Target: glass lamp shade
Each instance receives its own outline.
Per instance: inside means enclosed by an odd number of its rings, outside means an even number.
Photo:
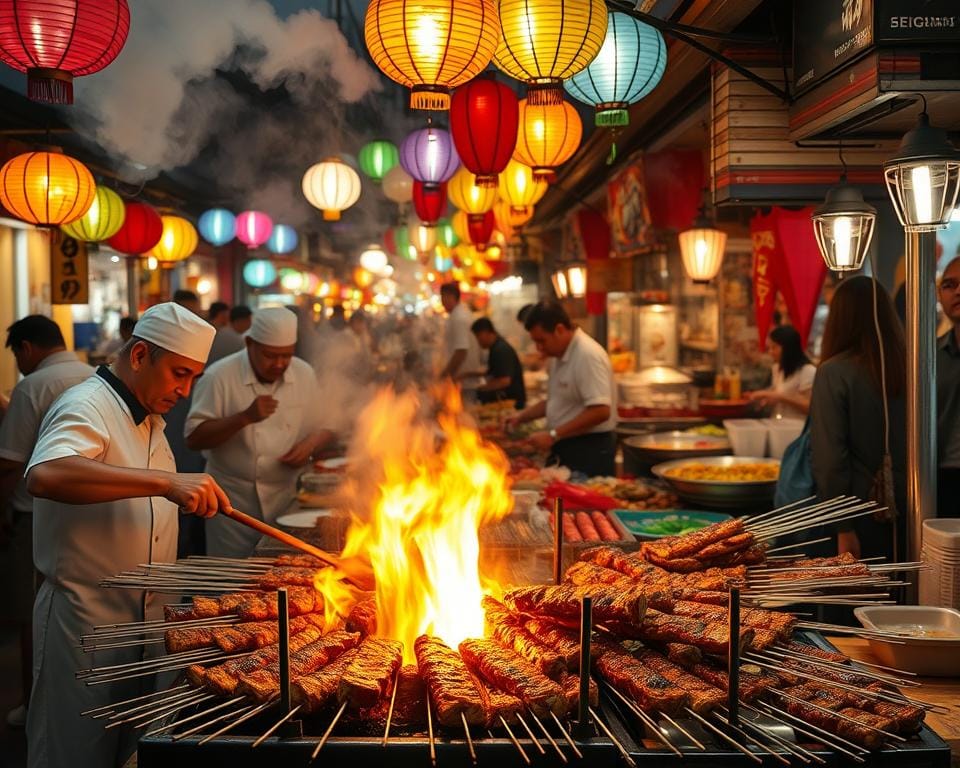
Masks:
[[[558,298],[562,299],[567,297],[569,295],[569,291],[566,271],[561,269],[554,272],[551,276],[551,281],[553,285],[554,291]]]
[[[567,268],[566,272],[567,284],[570,296],[574,298],[581,298],[585,296],[587,291],[587,267],[580,265],[576,265]]]
[[[918,125],[905,135],[896,156],[884,163],[884,172],[888,193],[901,223],[908,232],[936,231],[948,225],[960,191],[960,154],[948,140],[945,131],[931,127],[926,112],[919,116]]]
[[[814,211],[812,219],[816,241],[828,269],[837,272],[855,271],[861,269],[873,237],[876,218],[876,209],[865,202],[859,190],[842,182],[829,190],[824,203]]]
[[[706,283],[713,279],[719,271],[727,238],[726,233],[706,225],[693,228],[679,234],[679,242],[682,260],[686,273],[695,283]],[[698,225],[706,222],[697,221]]]

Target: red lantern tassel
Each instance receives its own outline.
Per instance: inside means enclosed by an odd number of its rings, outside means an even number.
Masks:
[[[35,68],[27,70],[27,91],[29,100],[41,103],[69,105],[73,103],[73,76],[63,70],[48,68]]]

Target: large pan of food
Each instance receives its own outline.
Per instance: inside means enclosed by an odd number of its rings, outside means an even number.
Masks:
[[[701,456],[718,456],[730,454],[732,449],[726,437],[703,435],[680,431],[673,431],[632,437],[624,440],[624,454],[637,464],[649,466],[661,462]]]
[[[747,457],[720,456],[682,459],[662,463],[652,467],[652,472],[668,484],[682,498],[691,503],[713,508],[729,509],[746,507],[753,508],[772,502],[780,467],[779,460]]]

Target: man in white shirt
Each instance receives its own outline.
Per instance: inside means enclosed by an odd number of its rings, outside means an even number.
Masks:
[[[444,331],[444,347],[447,357],[447,362],[440,374],[440,378],[449,378],[459,381],[464,402],[475,402],[476,392],[483,380],[474,373],[482,368],[479,346],[471,331],[473,318],[469,310],[461,301],[461,293],[457,282],[449,282],[442,285],[440,289],[441,302],[448,315]]]
[[[123,727],[106,729],[103,722],[80,716],[83,711],[152,692],[155,683],[149,676],[89,687],[74,675],[80,669],[138,662],[153,645],[98,650],[95,660],[78,648],[79,638],[99,625],[161,619],[164,597],[149,592],[99,587],[101,580],[144,563],[171,562],[176,554],[178,511],[207,517],[230,508],[228,497],[207,474],[178,474],[163,431],[163,414],[188,392],[203,368],[215,331],[209,324],[182,307],[167,302],[148,309],[137,322],[133,336],[114,362],[58,397],[43,420],[37,444],[27,466],[27,489],[34,497],[34,560],[44,578],[32,614],[35,648],[33,689],[27,719],[29,768],[108,768],[121,765],[136,747],[136,733]]]
[[[615,469],[616,392],[611,363],[603,347],[581,330],[574,327],[564,309],[557,302],[543,301],[533,307],[526,316],[525,326],[540,353],[550,357],[547,399],[530,406],[509,420],[508,425],[526,422],[545,416],[547,430],[532,434],[529,438],[542,448],[551,450],[548,463],[555,462],[590,476],[614,476]]]
[[[247,305],[237,305],[229,309],[229,323],[217,328],[217,332],[213,343],[208,361],[208,366],[220,360],[229,355],[242,350],[245,346],[243,336],[250,328],[252,321],[252,311]]]
[[[198,383],[185,429],[188,448],[205,451],[208,472],[223,486],[239,510],[269,523],[296,506],[296,483],[301,469],[333,436],[319,427],[318,414],[323,399],[312,366],[293,355],[297,340],[297,317],[283,307],[258,310],[246,339],[246,349],[229,356],[210,367]],[[216,517],[207,522],[207,553],[214,556],[243,557],[252,555],[260,534]]]
[[[62,392],[92,375],[95,369],[79,360],[73,352],[67,351],[61,330],[53,320],[41,315],[31,315],[16,322],[8,328],[6,345],[14,354],[18,368],[24,377],[13,390],[7,413],[0,425],[0,513],[6,514],[5,525],[9,526],[4,545],[0,547],[0,558],[4,566],[0,571],[10,589],[3,603],[4,610],[19,627],[21,638],[21,664],[23,704],[8,715],[8,724],[19,727],[24,725],[32,673],[32,648],[30,623],[33,609],[35,578],[32,553],[33,502],[23,479],[24,468],[35,446],[43,418],[52,403]]]

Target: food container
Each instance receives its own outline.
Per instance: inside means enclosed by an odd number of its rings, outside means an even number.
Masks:
[[[511,492],[514,503],[513,509],[511,514],[523,518],[529,518],[536,508],[541,496],[539,490],[528,490],[518,489],[515,487]]]
[[[898,637],[889,639],[868,637],[870,648],[882,664],[922,675],[941,677],[960,676],[960,611],[952,609],[926,606],[861,606],[854,610],[855,616],[866,629],[897,633]]]
[[[920,571],[919,582],[919,595],[921,604],[960,609],[960,519],[944,518],[924,521],[920,558],[926,567]]]
[[[698,464],[713,467],[728,468],[752,464],[771,465],[779,469],[779,460],[753,457],[724,456],[684,459],[658,464],[651,469],[652,473],[662,479],[683,499],[690,503],[710,509],[732,509],[740,511],[769,508],[776,486],[776,480],[719,480],[687,479],[666,474],[669,470],[677,468],[688,468]]]
[[[626,530],[641,540],[654,540],[668,536],[677,535],[702,528],[717,522],[730,519],[730,515],[724,513],[703,511],[683,510],[646,511],[617,509],[610,513]]]
[[[618,376],[619,402],[625,407],[641,408],[650,411],[668,411],[681,413],[695,409],[697,401],[697,391],[692,385],[692,379],[677,369],[665,366],[651,366],[637,373]]]
[[[799,437],[803,430],[804,421],[800,419],[786,418],[773,418],[763,420],[768,432],[768,449],[767,453],[770,457],[780,459],[789,445]]]
[[[624,468],[627,473],[637,475],[646,473],[655,464],[676,459],[700,456],[715,456],[726,455],[731,452],[731,443],[725,438],[706,436],[679,431],[672,431],[632,437],[625,440],[623,445],[624,457]]]
[[[735,456],[748,457],[766,457],[768,433],[767,425],[761,419],[724,419],[723,424],[728,433],[728,438]]]

